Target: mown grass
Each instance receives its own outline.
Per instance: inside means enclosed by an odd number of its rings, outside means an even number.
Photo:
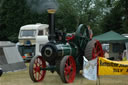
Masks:
[[[0,76],[0,85],[66,85],[68,84],[64,84],[61,80],[59,76],[56,72],[52,74],[51,72],[47,71],[46,75],[43,81],[41,82],[35,83],[30,79],[28,71],[28,63],[27,65],[27,69],[21,71],[13,72],[4,73],[2,76],[1,78]],[[119,76],[100,76],[100,85],[128,85],[128,76],[126,75],[123,75]],[[81,76],[83,75],[77,75],[74,82],[70,84],[67,85],[96,85],[96,82],[99,83],[98,81],[94,81],[88,80],[83,77]]]

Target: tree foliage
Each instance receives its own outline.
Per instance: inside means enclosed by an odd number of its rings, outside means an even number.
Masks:
[[[67,28],[67,32],[74,32],[80,23],[81,24],[87,24],[85,25],[89,24],[96,34],[100,33],[101,31],[101,29],[99,29],[99,25],[100,21],[102,18],[103,11],[102,11],[104,7],[103,3],[104,3],[103,1],[95,0],[59,0],[60,5],[57,15],[60,15],[61,17],[62,18],[57,17],[59,18],[58,22],[59,20],[58,24],[61,25],[63,25],[64,28]]]
[[[57,0],[59,4],[58,11],[57,9],[56,16],[56,28],[67,32],[75,32],[79,24],[89,24],[93,30],[95,35],[100,34],[107,31],[113,30],[120,33],[126,33],[128,32],[127,28],[128,30],[128,0]],[[48,24],[48,16],[47,12],[44,12],[39,14],[31,10],[30,6],[28,6],[26,2],[28,0],[0,0],[0,40],[10,40],[16,42],[17,42],[18,35],[20,27],[27,24],[44,23]]]
[[[12,41],[17,42],[18,35],[20,27],[27,24],[43,23],[47,23],[47,21],[44,16],[46,16],[46,14],[39,14],[32,12],[28,6],[26,5],[26,1],[24,0],[1,0],[2,5],[0,7],[1,11],[0,9],[0,24],[3,25],[4,25],[4,29],[2,25],[2,27],[0,27],[0,29],[2,29],[4,30],[0,31],[0,39],[6,41],[4,40],[8,40]],[[5,37],[7,38],[4,38]]]
[[[110,12],[107,12],[105,16],[104,17],[104,18],[101,23],[100,28],[101,26],[104,30],[102,31],[104,32],[108,31],[113,30],[119,33],[128,33],[128,7],[127,3],[128,5],[128,0],[108,0],[109,7],[111,7]]]

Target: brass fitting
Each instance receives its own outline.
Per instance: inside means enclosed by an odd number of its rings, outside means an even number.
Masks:
[[[53,14],[57,11],[54,9],[48,9],[48,11],[47,9],[48,13]]]

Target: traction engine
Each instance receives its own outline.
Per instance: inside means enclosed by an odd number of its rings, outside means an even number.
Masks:
[[[83,56],[87,58],[85,59],[91,60],[97,57],[98,56],[103,56],[103,52],[102,47],[99,41],[97,40],[90,40],[89,38],[89,34],[88,30],[86,26],[82,24],[79,25],[74,35],[70,36],[66,36],[66,33],[63,32],[59,30],[55,30],[55,23],[54,19],[55,11],[54,9],[50,9],[48,10],[49,18],[49,37],[48,35],[49,42],[44,45],[41,50],[41,55],[34,56],[30,63],[29,70],[30,77],[32,81],[37,82],[42,81],[44,78],[47,70],[51,71],[52,73],[56,71],[60,77],[63,82],[66,83],[71,83],[74,81],[76,73],[80,73],[79,72],[83,67]]]

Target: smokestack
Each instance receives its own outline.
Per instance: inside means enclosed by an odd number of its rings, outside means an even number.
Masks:
[[[48,10],[49,18],[49,36],[48,37],[49,41],[54,42],[55,40],[55,14],[56,10],[54,9],[50,9]]]

